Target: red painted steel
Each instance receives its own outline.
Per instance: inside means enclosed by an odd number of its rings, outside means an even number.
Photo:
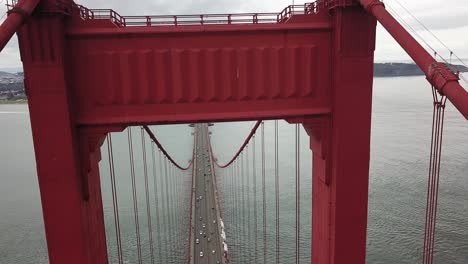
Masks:
[[[286,8],[275,23],[263,23],[258,16],[248,25],[236,24],[234,15],[229,16],[227,25],[209,24],[203,15],[191,25],[171,25],[154,27],[153,18],[143,25],[122,27],[129,22],[111,11],[95,12],[73,6],[71,1],[44,0],[40,3],[51,8],[35,12],[19,32],[20,51],[24,65],[26,91],[28,95],[50,263],[107,263],[106,239],[102,213],[98,164],[100,157],[99,149],[106,134],[111,131],[121,131],[125,126],[189,122],[280,119],[301,120],[311,137],[311,147],[314,152],[313,199],[313,249],[314,263],[365,263],[365,254],[372,75],[375,34],[375,19],[358,6],[348,6],[347,1],[318,1],[315,5],[303,6],[300,15],[295,7]]]
[[[19,2],[15,1],[11,2],[13,3],[7,2],[9,8],[9,12],[8,16],[5,20],[0,26],[0,53],[8,42],[19,28],[24,22],[31,14],[38,4],[40,0],[23,0]]]
[[[112,9],[90,9],[81,5],[76,5],[80,15],[84,20],[104,19],[112,21],[116,25],[120,27],[141,26],[170,26],[193,25],[212,25],[235,24],[250,24],[273,23],[280,23],[286,21],[294,15],[304,14],[305,15],[315,13],[317,10],[315,1],[314,3],[306,3],[302,5],[291,5],[287,7],[279,13],[253,13],[231,14],[209,14],[187,15],[170,15],[148,16],[122,16]]]
[[[360,0],[361,3],[368,12],[377,18],[377,19],[411,57],[425,74],[429,82],[442,94],[447,96],[447,97],[466,119],[468,119],[468,93],[458,82],[459,78],[443,64],[436,61],[386,10],[382,2],[375,0]]]

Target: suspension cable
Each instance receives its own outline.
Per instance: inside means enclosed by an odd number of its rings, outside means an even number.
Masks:
[[[296,184],[295,188],[296,192],[296,247],[296,264],[298,264],[300,260],[300,141],[299,124],[295,124],[295,146],[296,176]]]
[[[237,233],[236,240],[236,246],[237,244],[236,253],[236,259],[240,259],[240,251],[239,251],[241,239],[240,226],[241,219],[240,218],[240,211],[239,207],[240,203],[239,201],[240,191],[240,184],[237,184],[235,191],[236,203],[235,201],[236,213],[236,235]],[[236,173],[236,178],[237,182],[240,177],[240,163],[237,159],[235,163]]]
[[[256,148],[255,144],[256,146],[255,134],[252,139],[253,145],[252,149],[253,155],[252,168],[253,166],[253,181],[254,209],[254,239],[255,243],[254,252],[254,263],[258,263],[258,239],[257,235],[258,231],[257,226],[257,188],[256,167],[256,154],[255,150]]]
[[[278,122],[276,119],[274,122],[274,139],[275,151],[274,155],[275,161],[274,165],[275,171],[275,207],[276,219],[275,217],[276,231],[275,233],[276,237],[276,263],[279,264],[280,253],[279,240],[279,229],[280,225],[279,220],[279,179],[278,154],[279,156],[278,149]]]
[[[427,190],[425,231],[424,236],[423,260],[423,264],[432,264],[434,255],[435,233],[436,217],[437,213],[438,195],[440,174],[441,158],[442,144],[445,108],[447,98],[443,95],[439,97],[435,88],[432,86],[433,96],[433,119],[431,141],[430,159],[429,166]]]
[[[446,59],[439,54],[436,49],[431,46],[416,30],[416,29],[407,22],[398,12],[389,5],[387,4],[386,6],[389,11],[394,17],[398,18],[399,21],[408,28],[409,31],[414,34],[415,37],[419,39],[434,53],[447,64],[449,64]]]
[[[148,126],[143,126],[143,128],[148,134],[152,140],[158,147],[162,152],[169,160],[170,162],[178,168],[182,170],[188,170],[190,167],[193,161],[193,160],[186,166],[184,167],[178,164],[172,157],[165,149],[162,145],[157,139],[151,130]]]
[[[234,237],[233,233],[234,223],[234,214],[235,216],[234,207],[234,183],[234,167],[236,166],[231,166],[229,167],[230,171],[230,188],[229,186],[230,192],[230,216],[229,215],[230,223],[230,229],[231,239],[230,241],[234,242],[233,236]]]
[[[246,178],[247,198],[246,202],[247,216],[247,248],[250,249],[251,247],[251,231],[250,206],[250,168],[249,163],[250,165],[249,158],[249,145],[247,145],[245,149],[246,155]],[[248,260],[247,264],[251,262],[251,250],[248,250]]]
[[[164,231],[164,236],[162,240],[164,240],[163,247],[164,245],[164,259],[167,263],[168,259],[168,251],[169,253],[168,246],[168,240],[167,231],[166,214],[167,214],[165,206],[166,204],[166,195],[164,187],[164,183],[165,175],[164,170],[165,164],[163,160],[164,155],[162,153],[161,149],[158,149],[158,157],[160,181],[161,190],[160,192],[161,200],[161,204],[160,208],[161,212],[161,222],[164,223],[165,228]]]
[[[171,197],[169,186],[170,186],[169,179],[171,178],[169,174],[170,174],[170,163],[168,160],[167,156],[164,156],[165,183],[166,205],[166,217],[168,225],[168,242],[169,240],[168,247],[169,251],[168,254],[170,260],[172,261],[173,255],[172,248],[173,250],[173,234],[172,236],[173,225],[171,217],[171,201],[170,197]]]
[[[138,203],[136,186],[135,169],[134,161],[133,146],[133,142],[131,129],[130,127],[127,131],[128,143],[129,156],[130,164],[130,171],[133,199],[134,216],[135,226],[136,237],[137,241],[137,245],[138,263],[141,264],[142,262],[142,257],[141,242],[139,224],[139,220]]]
[[[264,122],[262,122],[261,125],[261,138],[262,158],[262,195],[263,223],[263,263],[266,264],[266,199],[265,180],[266,176],[265,169],[265,135]]]
[[[211,147],[211,141],[210,143],[211,155],[212,155],[216,165],[221,168],[225,168],[229,166],[232,162],[237,159],[240,154],[244,149],[247,145],[252,137],[255,133],[257,129],[260,125],[263,122],[260,120],[256,122],[256,123],[249,134],[244,141],[244,142],[233,157],[227,163],[223,165],[220,165],[214,157],[214,154]]]
[[[172,168],[172,164],[166,158],[167,168],[167,190],[168,198],[167,196],[168,210],[169,234],[170,240],[170,250],[171,254],[170,255],[172,260],[174,260],[175,256],[174,251],[174,229],[173,212],[174,208],[173,201],[172,184],[173,178]]]
[[[109,165],[111,184],[111,188],[113,204],[114,217],[114,221],[116,236],[117,249],[118,259],[119,264],[123,264],[123,256],[121,238],[120,224],[119,211],[117,195],[115,176],[114,162],[113,151],[112,136],[110,132],[107,137],[107,145]]]
[[[459,62],[460,62],[466,67],[468,67],[452,50],[439,38],[427,27],[407,8],[399,1],[397,0],[393,0],[400,6],[412,17],[429,33],[443,46],[450,52],[450,56],[455,56]],[[451,65],[451,60],[450,63]]]
[[[156,163],[154,143],[153,141],[151,145],[152,159],[153,182],[154,196],[154,202],[156,218],[157,248],[157,254],[158,256],[162,256],[161,244],[160,223],[159,207],[158,202],[158,188],[156,170]]]
[[[246,237],[246,230],[245,225],[246,227],[245,207],[245,190],[244,179],[245,175],[244,168],[245,170],[244,161],[244,152],[241,152],[240,156],[241,176],[240,174],[241,180],[241,186],[240,184],[241,192],[241,213],[242,227],[241,234],[242,232],[241,239],[241,244],[244,249]],[[242,263],[245,263],[245,254],[242,254],[242,259],[243,259]],[[245,250],[240,251],[245,253]]]
[[[145,137],[144,136],[143,128],[141,128],[140,131],[142,150],[143,166],[145,194],[146,201],[147,219],[148,231],[148,235],[150,250],[151,263],[155,264],[154,263],[155,259],[154,258],[154,250],[153,237],[151,218],[152,218],[151,214],[149,193],[148,178],[148,173],[147,162]]]

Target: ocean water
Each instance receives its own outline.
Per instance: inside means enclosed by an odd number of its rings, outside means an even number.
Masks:
[[[432,120],[432,100],[430,88],[423,77],[406,77],[402,78],[378,78],[374,80],[369,198],[367,257],[367,263],[418,263],[420,258],[424,227],[427,174]],[[0,105],[0,263],[48,263],[37,180],[27,105]],[[436,263],[468,263],[468,124],[450,103],[446,112],[436,239]],[[159,236],[154,235],[155,250],[165,263],[183,263],[186,258],[186,225],[181,217],[186,215],[188,208],[183,206],[182,199],[187,199],[190,186],[189,173],[174,173],[179,188],[167,192],[180,194],[178,200],[170,201],[172,206],[154,206],[154,198],[149,202],[154,226],[157,211],[161,220]],[[294,126],[279,120],[280,178],[280,263],[294,263],[295,214],[294,171]],[[230,170],[216,170],[223,215],[227,232],[227,239],[233,263],[254,263],[255,251],[253,208],[253,192],[250,197],[250,210],[234,209],[233,186]],[[124,256],[125,263],[136,263],[135,255],[136,243],[134,226],[132,195],[129,187],[127,133],[115,133],[113,137],[117,184]],[[307,263],[310,257],[311,211],[311,154],[307,147],[307,136],[301,130],[301,263]],[[227,161],[243,141],[255,122],[218,123],[212,129],[213,150],[220,163]],[[186,164],[190,158],[192,149],[191,128],[185,125],[152,127],[161,142],[180,164]],[[265,125],[267,152],[267,172],[266,176],[267,200],[267,263],[273,263],[275,235],[272,160],[273,121],[267,121]],[[115,264],[116,254],[115,237],[106,148],[104,144],[101,171],[103,198],[110,262]],[[136,162],[135,166],[140,212],[140,222],[144,258],[149,264],[149,254],[145,196],[142,172],[143,164]],[[141,159],[140,128],[133,128],[132,132],[137,162]],[[257,173],[258,228],[261,229],[260,174]],[[257,248],[259,262],[263,254],[262,237],[259,229]],[[165,177],[156,177],[157,186],[165,187]],[[239,227],[247,222],[246,215],[250,221],[250,232]],[[176,234],[175,246],[170,246],[169,234]],[[163,205],[163,194],[166,189],[161,188],[157,197]],[[150,178],[149,191],[154,193],[154,178]],[[149,141],[145,141],[146,146],[151,170]],[[255,145],[258,160],[259,144],[258,140]],[[253,189],[251,184],[248,188],[244,181],[244,190]],[[253,174],[249,174],[249,183],[253,182]],[[156,154],[156,168],[160,167]]]

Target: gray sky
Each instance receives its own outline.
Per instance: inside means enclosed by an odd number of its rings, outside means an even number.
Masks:
[[[468,58],[468,0],[384,0],[390,11],[395,10],[406,21],[432,46],[445,57],[449,58],[449,52],[430,35],[421,28],[413,18],[409,16],[399,4],[403,4],[439,38],[461,58]],[[228,13],[249,12],[278,12],[288,5],[292,3],[292,0],[239,0],[235,1],[229,0],[151,0],[138,0],[138,4],[131,3],[127,0],[80,0],[79,3],[91,8],[112,8],[122,15],[143,15],[176,14]],[[385,30],[379,24],[377,38],[377,46],[375,54],[376,61],[406,61],[410,59]],[[0,69],[21,67],[17,41],[15,36],[0,55]],[[3,15],[6,8],[2,5],[0,11]],[[304,2],[295,0],[296,5]]]

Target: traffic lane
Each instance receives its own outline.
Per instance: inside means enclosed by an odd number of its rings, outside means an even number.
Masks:
[[[198,262],[204,263],[200,259],[199,253],[204,251],[206,247],[205,242],[201,239],[199,234],[201,229],[201,222],[199,219],[203,216],[205,212],[203,203],[199,200],[200,194],[203,187],[200,178],[200,173],[203,166],[203,161],[201,153],[202,144],[202,137],[201,133],[196,133],[201,136],[197,138],[197,161],[196,182],[196,195],[197,199],[196,206],[196,211],[198,212],[197,217],[195,220],[196,222],[195,239],[199,239],[199,244],[196,244],[196,252],[194,253],[195,263],[200,263]],[[200,128],[198,124],[198,130]]]
[[[204,191],[206,187],[204,183],[204,176],[201,176],[206,173],[204,164],[203,151],[203,137],[201,137],[198,143],[200,144],[198,150],[199,150],[198,161],[199,169],[196,174],[197,178],[197,197],[202,196],[202,200],[198,200],[198,207],[199,215],[202,219],[201,221],[199,217],[197,220],[198,224],[197,225],[198,229],[196,233],[199,240],[199,245],[196,258],[196,263],[211,263],[210,255],[205,256],[208,251],[208,243],[203,237],[203,235],[200,235],[200,230],[203,234],[203,228],[204,220],[206,217],[207,210],[206,206],[206,202],[207,198],[204,194]],[[204,257],[200,257],[200,252],[204,252]]]
[[[197,179],[196,181],[197,185],[197,198],[202,194],[203,198],[199,203],[198,214],[203,217],[203,220],[198,222],[198,229],[196,233],[199,238],[200,243],[198,249],[204,252],[204,257],[199,257],[199,250],[198,253],[198,258],[194,259],[196,263],[221,263],[222,258],[221,253],[216,249],[220,248],[220,238],[217,227],[213,228],[216,224],[216,220],[214,225],[211,220],[216,218],[216,214],[214,217],[213,214],[214,202],[214,192],[212,183],[211,166],[206,145],[207,140],[206,133],[198,133],[202,136],[197,141],[199,148],[197,148],[197,165],[199,169],[196,173]],[[204,231],[207,237],[199,236],[200,230]],[[206,242],[208,237],[210,237],[210,242]],[[211,254],[213,249],[215,250],[215,254]],[[205,229],[201,226],[205,224]]]
[[[221,248],[221,243],[220,236],[217,224],[218,224],[217,217],[217,213],[215,209],[216,208],[215,203],[215,194],[214,190],[212,169],[208,149],[204,149],[204,157],[206,164],[205,168],[206,171],[205,184],[207,187],[208,192],[207,193],[207,198],[209,202],[207,207],[209,220],[207,218],[208,224],[207,224],[209,231],[209,235],[211,239],[210,253],[211,255],[213,250],[216,252],[213,255],[215,259],[221,262],[222,258],[222,255],[219,249]],[[203,136],[203,140],[207,143],[203,146],[207,146],[208,140],[208,134],[204,132]],[[213,219],[215,221],[213,224]]]

